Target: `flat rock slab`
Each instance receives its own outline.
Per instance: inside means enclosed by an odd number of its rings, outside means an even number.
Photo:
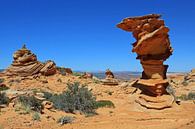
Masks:
[[[135,102],[148,109],[152,109],[161,110],[167,108],[171,108],[173,104],[174,100],[174,98],[173,97],[169,95],[165,95],[157,97],[152,97],[144,95],[140,95],[136,98]]]

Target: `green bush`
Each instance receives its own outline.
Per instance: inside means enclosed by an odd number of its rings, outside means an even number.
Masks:
[[[65,68],[61,67],[57,67],[57,70],[61,73],[59,74],[66,75],[66,71]]]
[[[0,78],[0,84],[4,82],[5,80],[6,79]]]
[[[26,107],[30,107],[30,109],[34,111],[38,112],[42,113],[41,112],[43,108],[43,107],[40,100],[37,99],[33,96],[26,96],[22,95],[24,96],[19,96],[18,101],[19,102],[24,106]]]
[[[43,91],[42,93],[45,95],[43,97],[47,100],[48,100],[54,95],[52,93]]]
[[[185,100],[195,100],[195,93],[193,92],[188,93],[187,95],[183,94],[181,96],[177,97],[178,99]]]
[[[82,113],[87,114],[91,113],[95,113],[96,105],[96,98],[95,98],[90,90],[84,86],[80,86],[80,84],[76,82],[77,83],[72,84],[68,84],[68,88],[67,91],[66,91],[61,94],[57,95],[53,95],[50,99],[54,104],[54,107],[57,109],[59,109],[69,113],[75,113],[75,111],[80,111]]]
[[[60,123],[60,125],[69,124],[67,123],[72,123],[74,121],[74,117],[68,116],[63,116],[65,117],[60,117],[62,118],[58,119],[57,123]]]
[[[84,73],[77,72],[73,72],[73,76],[82,76],[83,74]]]
[[[182,95],[177,97],[177,99],[186,100],[188,100],[187,95],[183,94]]]
[[[182,84],[184,86],[188,86],[188,82],[187,81],[183,81]]]
[[[40,121],[41,117],[40,119],[40,114],[37,112],[35,112],[32,117],[33,120],[36,121]]]
[[[195,92],[190,92],[188,95],[188,99],[191,100],[195,100]]]
[[[10,88],[5,86],[0,86],[0,91],[8,90]]]
[[[9,103],[9,99],[6,95],[5,93],[1,93],[0,91],[0,105],[5,104],[7,105]]]
[[[106,100],[99,100],[101,101],[97,101],[96,104],[96,108],[108,107],[109,108],[115,108],[115,106],[112,101]]]

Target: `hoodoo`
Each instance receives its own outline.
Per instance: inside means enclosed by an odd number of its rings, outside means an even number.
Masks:
[[[142,92],[136,100],[136,102],[143,106],[147,108],[156,109],[163,109],[171,106],[173,102],[173,100],[172,96],[168,95],[167,96],[166,88],[169,84],[167,80],[166,79],[166,74],[168,67],[168,65],[164,65],[163,62],[172,54],[173,50],[170,44],[169,35],[168,36],[169,28],[165,26],[164,20],[160,19],[161,15],[156,14],[152,14],[144,16],[126,18],[116,26],[124,30],[132,33],[137,42],[133,43],[133,48],[132,52],[138,53],[137,54],[137,59],[139,59],[144,70],[143,71],[141,79],[138,80],[134,85],[142,90]]]
[[[110,86],[114,85],[118,85],[118,81],[119,80],[115,79],[113,72],[109,69],[107,69],[105,73],[105,77],[106,75],[105,79],[102,80],[102,83],[105,85],[112,85]]]

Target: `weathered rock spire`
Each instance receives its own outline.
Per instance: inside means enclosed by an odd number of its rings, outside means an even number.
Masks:
[[[168,65],[164,65],[163,62],[172,54],[173,50],[170,44],[169,35],[168,36],[169,28],[165,26],[164,20],[160,19],[161,15],[157,14],[151,14],[146,16],[134,17],[126,18],[120,23],[116,26],[126,31],[131,32],[132,32],[134,37],[135,37],[136,41],[137,42],[133,43],[133,47],[132,52],[138,53],[137,54],[137,59],[139,59],[144,70],[142,74],[142,78],[138,81],[137,81],[136,85],[140,85],[139,86],[145,94],[152,96],[162,96],[167,93],[166,92],[166,87],[168,86],[168,82],[166,79],[166,74],[168,67]],[[145,102],[153,102],[150,100],[146,100],[150,98],[147,97],[147,99],[143,97],[143,96],[136,101],[142,105],[143,106],[152,108],[151,107],[153,106]],[[160,109],[165,107],[171,104],[164,104],[166,105],[158,104],[156,101],[155,104],[154,108],[158,108]],[[154,99],[156,98],[151,98]]]

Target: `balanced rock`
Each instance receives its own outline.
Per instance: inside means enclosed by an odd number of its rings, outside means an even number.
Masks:
[[[105,85],[118,85],[118,81],[119,80],[115,79],[113,72],[109,69],[107,69],[105,73],[106,76],[105,79],[102,80],[102,83]]]
[[[84,73],[81,77],[81,78],[88,79],[92,79],[93,78],[93,74],[92,73],[84,72]]]
[[[41,73],[41,74],[46,76],[55,74],[56,72],[56,66],[54,62],[50,60],[45,63],[42,63],[38,61],[36,55],[26,48],[25,44],[20,50],[16,51],[13,55],[13,59],[14,59],[10,67],[7,68],[3,73],[4,75],[11,76],[24,76],[22,77],[30,76]]]
[[[107,69],[105,73],[106,77],[106,79],[114,79],[115,78],[113,72],[109,69]]]
[[[126,18],[120,23],[116,26],[126,31],[131,32],[132,32],[134,37],[136,41],[137,42],[133,43],[133,48],[132,52],[136,52],[137,54],[137,59],[139,59],[144,70],[142,73],[142,78],[135,83],[135,85],[139,87],[143,92],[143,93],[154,97],[158,96],[158,98],[164,94],[166,94],[166,88],[169,84],[167,80],[166,79],[166,74],[168,67],[168,65],[164,65],[163,62],[171,55],[172,55],[173,50],[170,44],[169,35],[168,36],[169,29],[170,28],[166,27],[164,22],[161,18],[160,20],[161,15],[155,14],[145,15],[147,16],[134,17]],[[139,101],[139,104],[143,106],[146,103],[140,103],[144,101]],[[167,101],[171,100],[173,99],[169,99]],[[168,107],[170,106],[166,106],[164,107]]]
[[[184,78],[183,83],[194,83],[195,81],[195,69],[192,69],[190,73],[187,74]]]

